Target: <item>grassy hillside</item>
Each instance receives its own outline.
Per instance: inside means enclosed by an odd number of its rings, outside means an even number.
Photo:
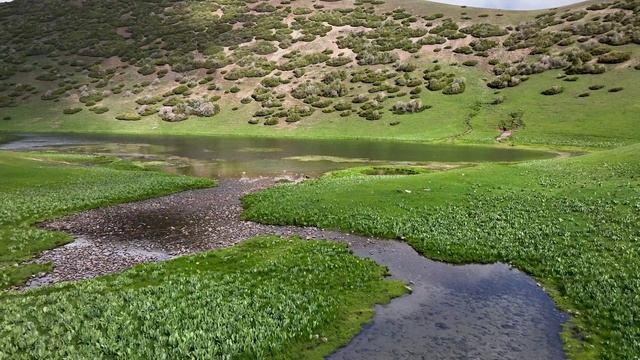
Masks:
[[[574,158],[535,161],[514,165],[497,164],[407,176],[362,176],[363,171],[330,176],[296,185],[283,185],[245,198],[245,218],[271,224],[289,224],[341,229],[371,235],[403,239],[430,258],[453,262],[507,262],[535,276],[550,289],[557,303],[572,314],[572,320],[565,332],[567,350],[575,358],[632,359],[640,356],[640,308],[637,304],[640,291],[640,225],[640,145],[624,147]]]
[[[515,12],[466,8],[416,0],[311,1],[307,0],[230,0],[129,2],[121,0],[72,2],[60,0],[17,0],[0,6],[0,131],[75,131],[168,134],[251,134],[265,136],[332,137],[369,137],[429,141],[458,141],[491,143],[505,130],[513,133],[503,141],[560,146],[609,147],[639,140],[635,117],[638,98],[640,25],[640,0],[619,0],[605,3],[594,1],[551,11]],[[540,93],[553,88],[558,94],[545,96]],[[591,85],[602,85],[603,89],[589,90]]]
[[[117,203],[137,200],[192,188],[208,186],[212,184],[209,180],[172,176],[152,171],[145,171],[125,162],[84,156],[0,152],[0,202],[2,206],[0,210],[0,289],[22,283],[32,275],[50,269],[48,265],[32,264],[27,261],[44,250],[59,246],[72,240],[68,234],[46,231],[32,226],[35,222],[81,210]]]

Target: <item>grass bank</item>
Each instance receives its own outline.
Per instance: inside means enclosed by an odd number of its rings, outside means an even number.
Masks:
[[[403,294],[406,288],[398,281],[384,280],[385,269],[368,259],[362,260],[351,254],[346,245],[331,242],[263,237],[246,241],[232,248],[179,258],[172,261],[141,265],[123,273],[93,280],[44,288],[24,294],[3,295],[0,299],[0,354],[10,358],[33,357],[60,358],[204,358],[274,358],[319,359],[348,341],[372,315],[373,304],[389,302],[389,298]]]
[[[456,73],[468,81],[465,93],[453,96],[423,92],[420,96],[421,101],[433,108],[415,114],[391,115],[387,120],[367,121],[355,115],[342,117],[335,113],[326,114],[319,111],[297,123],[278,126],[251,125],[246,122],[257,108],[251,105],[235,110],[224,108],[214,118],[195,118],[181,122],[166,122],[152,115],[139,121],[116,121],[111,113],[99,114],[85,111],[70,115],[62,113],[61,109],[40,100],[34,100],[27,105],[3,110],[12,116],[12,120],[0,122],[0,133],[22,132],[43,133],[66,132],[106,134],[232,136],[326,139],[375,139],[420,142],[446,142],[495,145],[501,123],[510,119],[512,113],[521,113],[523,123],[506,143],[549,148],[600,149],[632,144],[640,141],[640,133],[636,125],[639,108],[634,99],[640,97],[640,88],[634,85],[640,81],[640,71],[621,68],[599,75],[578,75],[570,82],[557,78],[563,71],[555,70],[533,76],[524,85],[497,91],[488,88],[482,78],[486,74],[474,69],[456,69]],[[539,93],[555,85],[562,86],[565,91],[555,96],[544,96]],[[104,102],[115,109],[122,104],[109,99]],[[614,93],[608,91],[619,87],[624,89],[620,92]],[[589,90],[594,85],[603,86],[598,90]],[[389,124],[396,121],[401,122],[393,127]],[[500,104],[493,104],[499,98]]]
[[[192,188],[211,186],[212,182],[208,180],[185,177],[172,176],[153,171],[146,171],[142,168],[127,162],[109,158],[74,155],[23,153],[0,152],[0,226],[0,289],[23,283],[33,274],[49,270],[49,265],[23,263],[43,251],[63,244],[73,240],[66,234],[42,230],[32,226],[36,222],[82,210],[124,202],[144,199]]]
[[[245,215],[247,219],[273,224],[289,224],[341,229],[371,235],[404,239],[427,257],[456,263],[501,261],[512,264],[540,279],[550,290],[556,302],[574,316],[564,333],[568,352],[574,358],[622,359],[640,357],[640,309],[637,305],[640,292],[640,224],[640,144],[573,158],[536,161],[512,165],[495,164],[410,176],[331,176],[297,185],[283,185],[244,198]]]

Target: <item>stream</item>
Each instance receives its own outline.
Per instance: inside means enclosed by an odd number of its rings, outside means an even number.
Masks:
[[[55,266],[53,273],[32,280],[27,286],[34,287],[61,281],[84,279],[124,270],[138,263],[165,260],[176,256],[230,246],[253,236],[267,234],[339,241],[348,244],[356,255],[370,258],[389,268],[392,277],[405,281],[412,290],[410,294],[392,300],[389,304],[376,306],[374,317],[351,342],[327,358],[336,359],[564,359],[563,345],[559,335],[567,316],[558,310],[548,295],[527,275],[504,264],[474,265],[454,265],[432,261],[420,255],[404,242],[371,238],[322,229],[264,225],[241,220],[240,197],[274,185],[278,177],[292,180],[332,169],[374,162],[395,163],[425,163],[430,161],[467,162],[524,160],[549,156],[541,152],[491,155],[488,148],[463,147],[459,149],[440,148],[438,153],[428,146],[420,151],[417,143],[415,153],[408,152],[406,158],[392,144],[319,142],[267,139],[254,141],[231,139],[222,154],[214,150],[221,144],[192,141],[193,150],[185,154],[188,139],[151,142],[138,138],[115,142],[113,138],[53,137],[27,136],[20,140],[0,146],[6,149],[52,149],[74,152],[98,152],[148,158],[179,157],[168,169],[173,172],[191,173],[189,159],[196,159],[207,174],[224,174],[216,188],[187,191],[163,197],[87,211],[42,224],[44,228],[69,232],[76,238],[75,242],[42,253],[36,262],[53,262]],[[245,166],[263,161],[270,163],[257,169]],[[277,150],[243,151],[247,147]],[[377,149],[376,144],[387,149],[367,152],[366,148]],[[509,159],[491,160],[492,155]],[[245,154],[261,154],[252,159]],[[312,161],[300,160],[305,157],[317,159]],[[239,141],[244,145],[228,145]]]

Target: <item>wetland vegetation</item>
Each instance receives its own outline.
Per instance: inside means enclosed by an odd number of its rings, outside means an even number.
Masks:
[[[591,1],[549,10],[519,11],[473,8],[410,0],[207,0],[109,1],[19,0],[0,4],[0,144],[20,139],[20,133],[75,133],[76,139],[94,139],[90,144],[61,142],[59,151],[0,151],[0,358],[214,357],[225,358],[321,358],[348,342],[373,315],[372,307],[407,292],[400,281],[384,279],[388,271],[372,261],[355,257],[345,245],[292,238],[258,237],[228,248],[135,267],[120,274],[22,292],[13,290],[54,266],[34,260],[41,252],[72,242],[71,235],[37,228],[38,222],[85,210],[216,185],[216,177],[273,176],[331,173],[299,183],[280,185],[243,197],[244,219],[269,224],[321,227],[404,241],[428,258],[455,263],[507,263],[535,277],[570,317],[562,334],[567,355],[575,359],[637,359],[640,355],[640,126],[640,0]],[[172,175],[165,172],[205,176],[211,179]],[[117,140],[95,140],[105,135],[118,136]]]

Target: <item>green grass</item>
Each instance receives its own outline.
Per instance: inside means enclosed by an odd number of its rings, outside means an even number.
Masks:
[[[463,139],[473,142],[491,142],[498,134],[497,130],[499,121],[507,118],[512,111],[523,111],[524,128],[517,130],[512,141],[517,144],[540,144],[565,147],[592,148],[608,148],[635,143],[640,139],[640,127],[638,127],[638,116],[640,105],[634,99],[640,98],[640,88],[636,85],[640,80],[640,71],[618,69],[599,75],[581,75],[576,82],[568,82],[556,78],[562,71],[549,71],[543,74],[532,76],[529,81],[516,87],[502,90],[500,95],[505,97],[505,102],[499,105],[484,105],[472,123],[473,131]],[[539,92],[554,85],[562,85],[565,90],[562,94],[551,96],[543,96]],[[603,89],[590,92],[589,87],[596,84],[605,85]],[[607,90],[616,87],[624,87],[623,92],[611,93]],[[578,94],[589,92],[590,97],[578,97]]]
[[[0,357],[19,359],[26,358],[97,358],[162,359],[211,358],[230,359],[271,358],[320,359],[349,340],[372,315],[373,304],[388,302],[390,298],[405,293],[405,288],[400,281],[383,280],[387,270],[368,259],[362,260],[351,254],[346,245],[325,241],[306,241],[295,238],[262,237],[246,241],[232,248],[194,255],[160,263],[140,265],[123,273],[87,281],[49,287],[23,294],[8,294],[0,297]]]
[[[640,138],[636,115],[640,109],[634,100],[640,96],[640,88],[634,85],[640,81],[640,71],[625,69],[614,69],[602,75],[580,75],[578,81],[568,82],[555,78],[561,71],[551,71],[532,76],[530,80],[516,87],[504,89],[497,95],[482,82],[483,73],[476,69],[454,69],[458,75],[467,78],[467,90],[462,95],[448,96],[424,90],[420,96],[423,103],[434,107],[420,113],[401,115],[390,115],[378,121],[366,121],[356,115],[341,118],[337,112],[325,115],[320,111],[294,125],[275,127],[248,124],[247,120],[257,108],[255,104],[243,105],[237,112],[223,106],[221,113],[212,118],[203,118],[174,123],[165,122],[152,115],[136,122],[116,121],[111,114],[97,114],[86,112],[70,115],[62,115],[59,109],[36,99],[27,106],[7,109],[13,120],[0,122],[0,132],[67,132],[169,135],[240,135],[307,138],[369,138],[432,142],[455,142],[493,144],[499,134],[498,127],[501,120],[508,119],[511,112],[522,111],[525,125],[516,131],[510,142],[514,144],[544,147],[589,149],[594,148],[608,148],[636,143]],[[565,88],[564,93],[554,96],[540,96],[540,91],[558,84]],[[117,111],[127,107],[116,101],[108,101],[104,104]],[[497,105],[488,104],[499,95],[505,98],[504,103]],[[602,84],[606,88],[590,92],[589,85]],[[609,93],[609,88],[624,87],[621,93]],[[471,131],[467,132],[465,121],[470,118]],[[591,96],[582,98],[577,95],[588,91]],[[389,126],[391,121],[401,121],[398,126]],[[388,100],[386,106],[391,106],[395,100]]]
[[[295,185],[283,185],[244,198],[245,218],[271,224],[289,224],[343,229],[369,235],[403,239],[429,258],[458,263],[500,261],[512,264],[541,280],[549,289],[559,305],[574,315],[564,334],[568,352],[575,358],[621,359],[640,357],[640,309],[638,305],[640,290],[640,223],[640,144],[626,147],[573,158],[536,161],[512,165],[494,164],[412,176],[372,176],[328,177]]]
[[[40,252],[69,242],[72,238],[66,234],[42,230],[32,226],[36,222],[91,208],[129,201],[138,200],[191,188],[211,186],[212,182],[208,180],[174,176],[148,171],[123,161],[106,158],[74,155],[0,152],[0,225],[0,288],[21,284],[33,274],[50,269],[50,265],[23,264]]]

